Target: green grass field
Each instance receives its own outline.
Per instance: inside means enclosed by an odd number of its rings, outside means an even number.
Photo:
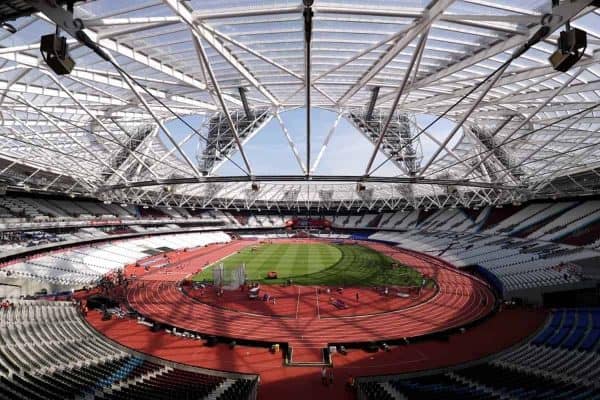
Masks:
[[[343,285],[350,286],[419,285],[421,281],[421,274],[414,269],[402,266],[392,269],[393,259],[366,247],[354,245],[304,244],[264,244],[257,247],[255,252],[248,248],[223,260],[224,267],[226,271],[245,263],[248,279],[252,281],[259,281],[266,284],[280,284],[291,278],[295,284],[306,285],[326,285],[330,286]],[[212,281],[212,271],[210,267],[194,277],[194,280],[201,281],[205,280]],[[277,271],[278,279],[269,280],[265,279],[268,271]]]

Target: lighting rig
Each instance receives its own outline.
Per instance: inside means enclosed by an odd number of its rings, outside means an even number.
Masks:
[[[587,34],[585,31],[575,28],[571,28],[569,22],[567,21],[566,26],[566,30],[560,32],[560,35],[557,41],[557,45],[558,49],[549,57],[549,61],[554,69],[561,72],[566,72],[575,64],[579,61],[585,52],[587,45]]]
[[[57,25],[56,33],[52,34],[41,36],[40,49],[42,57],[50,69],[58,75],[70,74],[75,65],[75,61],[70,57],[66,37],[60,35],[60,30]]]

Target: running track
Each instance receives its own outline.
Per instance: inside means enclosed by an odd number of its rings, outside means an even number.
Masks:
[[[438,293],[431,299],[408,309],[374,315],[322,319],[315,317],[288,318],[243,313],[210,306],[196,301],[182,293],[178,286],[178,281],[188,274],[199,269],[191,263],[146,273],[128,289],[127,298],[130,306],[144,316],[154,321],[209,335],[266,342],[285,343],[302,347],[325,347],[328,343],[377,341],[420,336],[462,326],[481,318],[492,311],[495,299],[491,290],[484,282],[454,269],[446,263],[434,257],[377,243],[363,242],[362,244],[395,258],[405,265],[410,266],[435,279],[439,287]],[[212,253],[212,262],[249,245],[242,241],[223,246]]]

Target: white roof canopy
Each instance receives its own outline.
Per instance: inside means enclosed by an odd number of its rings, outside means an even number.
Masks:
[[[54,32],[56,19],[67,12],[44,10],[9,22],[18,30],[13,34],[0,30],[0,178],[9,186],[94,196],[115,201],[221,207],[333,204],[354,207],[384,208],[460,204],[469,206],[520,201],[529,198],[596,192],[595,172],[600,156],[600,9],[589,6],[591,1],[562,1],[553,9],[549,0],[425,0],[421,1],[373,0],[314,0],[309,28],[302,0],[139,0],[129,1],[99,0],[76,3],[73,17],[81,19],[87,36],[114,59],[121,71],[63,30],[76,66],[69,75],[56,76],[47,66],[39,52],[40,36]],[[329,140],[312,142],[312,152],[297,151],[303,144],[289,134],[281,113],[308,106],[332,111],[351,123],[374,147],[366,151],[379,159],[361,167],[363,176],[314,175]],[[243,146],[269,124],[280,126],[300,171],[297,176],[256,176]],[[581,60],[565,74],[554,70],[548,60],[568,19],[571,27],[587,31],[587,46]],[[180,118],[187,122],[191,116],[201,116],[201,124],[185,135],[178,134],[170,123]],[[232,177],[219,174],[220,166],[235,156],[242,175]],[[550,29],[545,36],[517,57],[512,57],[545,25]],[[441,133],[437,124],[421,124],[419,114],[444,120],[451,126]],[[398,169],[396,177],[383,177],[378,174],[381,159]],[[372,114],[367,111],[375,87],[379,91]],[[245,114],[242,87],[253,115]],[[260,191],[250,191],[250,180],[260,182]],[[402,116],[408,117],[406,132],[399,126]],[[420,139],[428,140],[428,150],[421,149]]]

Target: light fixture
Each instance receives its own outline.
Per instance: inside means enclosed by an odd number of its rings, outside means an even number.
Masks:
[[[567,22],[565,31],[560,32],[560,35],[557,41],[557,45],[558,49],[549,57],[549,61],[554,69],[561,72],[566,72],[576,63],[580,60],[584,53],[587,46],[587,34],[585,31],[575,28],[571,28],[569,23]]]
[[[50,69],[58,75],[63,75],[70,74],[75,65],[75,61],[70,57],[66,40],[66,37],[59,36],[58,29],[56,33],[42,36],[40,44],[40,49],[42,57]]]
[[[16,33],[17,30],[13,25],[6,22],[1,22],[0,25],[1,28],[12,34]]]

